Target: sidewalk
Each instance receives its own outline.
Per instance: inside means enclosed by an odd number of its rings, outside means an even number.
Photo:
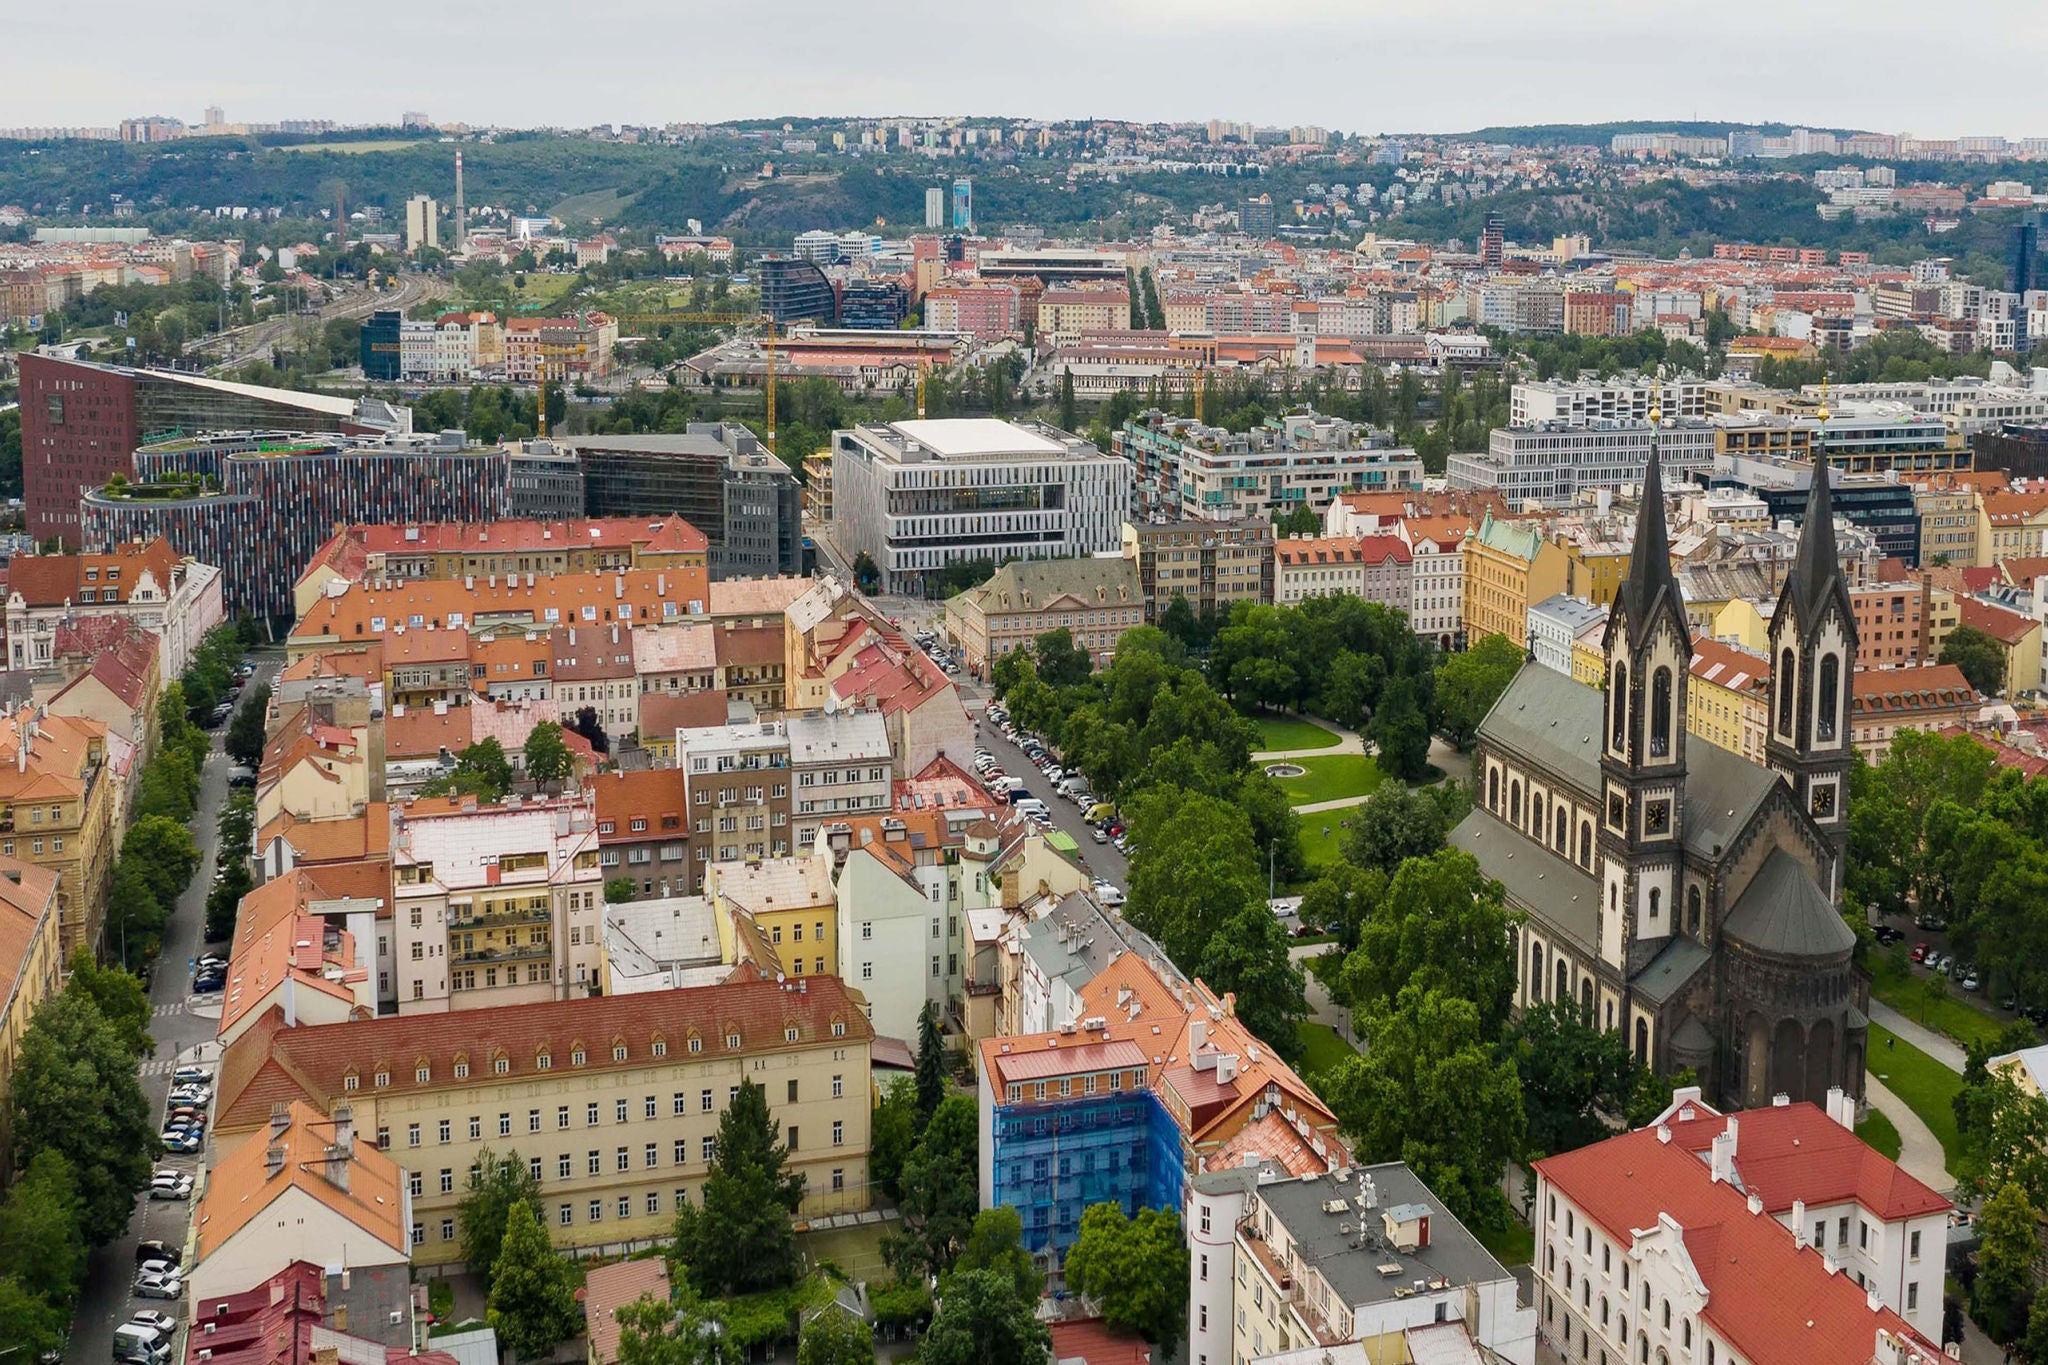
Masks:
[[[1368,752],[1363,737],[1356,732],[1347,730],[1319,717],[1311,717],[1290,712],[1278,712],[1277,715],[1315,725],[1339,736],[1339,744],[1316,748],[1254,752],[1251,756],[1253,763],[1259,763],[1342,754],[1362,755]]]
[[[1945,1153],[1927,1125],[1871,1071],[1865,1077],[1866,1100],[1890,1120],[1902,1139],[1898,1164],[1905,1172],[1936,1190],[1944,1192],[1954,1189],[1956,1182],[1945,1166]]]
[[[1869,1006],[1873,1021],[1889,1030],[1958,1074],[1964,1070],[1966,1058],[1962,1047],[1944,1035],[1934,1032],[1911,1020],[1874,997]]]

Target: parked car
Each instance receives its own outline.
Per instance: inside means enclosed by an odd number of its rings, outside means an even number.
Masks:
[[[1100,845],[1109,843],[1109,837],[1106,831],[1100,827],[1096,827],[1091,830],[1092,838],[1095,843]]]
[[[1964,990],[1970,992],[1979,991],[1981,984],[1980,977],[1976,971],[1972,970],[1966,972],[1961,983]]]
[[[1105,882],[1098,882],[1095,886],[1098,901],[1105,907],[1113,908],[1122,906],[1126,901],[1125,893],[1115,885]]]
[[[172,1178],[158,1177],[152,1180],[150,1191],[150,1199],[155,1200],[183,1201],[191,1198],[194,1186],[193,1178],[187,1174],[179,1174]]]
[[[129,1319],[130,1323],[147,1327],[165,1334],[169,1334],[175,1331],[178,1320],[166,1313],[151,1309],[134,1312]]]
[[[196,1133],[189,1131],[167,1131],[159,1135],[161,1143],[168,1153],[189,1154],[198,1152],[203,1145],[203,1139]]]
[[[228,771],[228,781],[230,786],[240,788],[253,787],[257,779],[257,771],[245,765],[237,764],[231,766]]]
[[[1878,925],[1873,930],[1873,935],[1877,942],[1886,946],[1903,941],[1906,936],[1904,931],[1888,925]]]
[[[169,1276],[182,1274],[180,1266],[160,1258],[154,1258],[137,1263],[137,1275],[154,1275]]]
[[[158,1260],[167,1262],[174,1266],[182,1265],[182,1250],[159,1240],[145,1240],[138,1243],[136,1250],[136,1262],[138,1266],[150,1260]]]
[[[1929,951],[1929,945],[1923,942],[1915,945],[1909,955],[1911,961],[1915,963],[1924,963]]]
[[[183,1293],[183,1278],[176,1274],[146,1274],[137,1275],[132,1291],[138,1297],[174,1300],[181,1298]]]
[[[178,1068],[173,1074],[173,1083],[211,1082],[213,1075],[213,1068],[194,1065],[186,1065]]]

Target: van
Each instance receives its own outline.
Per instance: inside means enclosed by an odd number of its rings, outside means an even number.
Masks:
[[[1049,815],[1049,809],[1044,801],[1036,797],[1028,796],[1014,803],[1018,809],[1028,814]]]
[[[1012,776],[1007,776],[996,780],[989,786],[992,792],[1014,794],[1022,791],[1026,788],[1023,779]]]
[[[1086,779],[1077,773],[1065,777],[1058,783],[1058,791],[1060,795],[1072,798],[1078,794],[1086,791]]]
[[[116,1362],[132,1363],[132,1365],[163,1365],[170,1357],[170,1342],[163,1334],[154,1329],[135,1324],[125,1324],[115,1328],[112,1345],[112,1359]]]
[[[1109,802],[1099,802],[1089,807],[1086,812],[1085,819],[1091,823],[1098,823],[1114,816],[1116,812],[1114,804]]]

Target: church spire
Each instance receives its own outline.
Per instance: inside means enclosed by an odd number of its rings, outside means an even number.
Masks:
[[[1817,413],[1821,426],[1814,439],[1809,496],[1797,552],[1790,576],[1790,590],[1804,620],[1815,621],[1820,606],[1839,581],[1846,599],[1846,585],[1843,581],[1834,530],[1831,497],[1831,466],[1825,449],[1825,426],[1829,416],[1825,384]]]
[[[1659,449],[1661,409],[1653,404],[1650,410],[1650,446],[1638,509],[1628,576],[1617,593],[1617,605],[1628,622],[1633,639],[1646,639],[1650,624],[1659,610],[1669,610],[1675,615],[1683,632],[1685,622],[1681,594],[1672,572]]]

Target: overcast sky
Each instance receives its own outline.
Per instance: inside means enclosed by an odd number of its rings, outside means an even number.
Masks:
[[[443,121],[532,126],[800,115],[956,114],[1153,119],[1231,118],[1269,124],[1315,124],[1351,132],[1460,130],[1493,124],[1692,118],[1790,122],[1939,136],[1975,133],[2048,136],[2048,25],[2041,0],[1724,0],[1720,2],[1435,0],[885,0],[867,5],[831,0],[704,4],[686,0],[354,0],[347,3],[107,0],[62,4],[9,0],[0,5],[0,125],[108,125],[127,115],[166,114],[197,122],[206,104],[221,104],[230,122],[306,118],[391,122],[410,109]]]

